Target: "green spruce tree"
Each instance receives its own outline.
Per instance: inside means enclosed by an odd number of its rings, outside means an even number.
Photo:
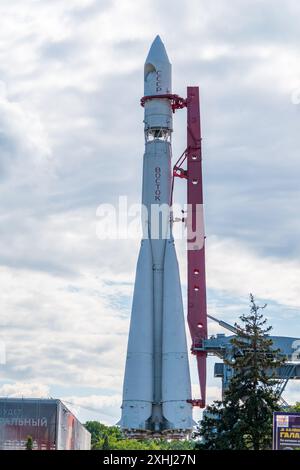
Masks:
[[[272,418],[273,412],[279,410],[279,398],[276,388],[277,383],[274,377],[276,369],[284,362],[279,350],[272,349],[272,341],[268,335],[272,327],[266,327],[267,320],[264,318],[262,310],[267,306],[258,306],[252,294],[250,294],[250,314],[240,316],[242,325],[235,324],[237,335],[231,340],[232,348],[232,354],[224,362],[232,368],[233,374],[228,387],[224,394],[223,401],[214,402],[212,406],[208,407],[205,416],[200,425],[198,435],[202,436],[203,443],[199,447],[211,449],[249,449],[257,450],[270,448],[272,440]]]

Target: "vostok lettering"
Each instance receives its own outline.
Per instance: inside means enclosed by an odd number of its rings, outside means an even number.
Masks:
[[[161,169],[160,167],[156,167],[155,170],[155,201],[160,201],[161,191]]]

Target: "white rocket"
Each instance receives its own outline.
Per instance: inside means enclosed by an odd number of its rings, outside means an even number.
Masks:
[[[178,265],[172,233],[172,213],[171,209],[172,175],[171,154],[172,112],[171,100],[166,95],[171,95],[171,66],[164,45],[158,35],[152,44],[144,66],[144,110],[145,150],[143,164],[142,204],[145,210],[142,218],[143,228],[143,236],[137,266],[130,326],[123,391],[121,426],[127,434],[138,437],[146,434],[174,436],[182,436],[191,431],[193,425],[191,398],[191,388],[182,297]]]

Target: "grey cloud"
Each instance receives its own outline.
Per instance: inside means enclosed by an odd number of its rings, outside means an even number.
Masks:
[[[118,356],[118,352],[114,344],[116,340],[112,335],[109,342],[108,337],[104,338],[96,335],[82,335],[72,336],[71,342],[68,338],[68,335],[59,335],[52,338],[48,336],[46,343],[38,333],[34,334],[31,332],[18,338],[18,341],[7,343],[7,365],[1,366],[3,381],[8,377],[18,380],[33,380],[38,375],[41,381],[48,383],[57,383],[61,385],[72,383],[76,386],[80,385],[85,375],[88,374],[95,377],[90,385],[101,387],[101,381],[103,389],[108,388],[103,378],[108,377],[109,382],[113,366],[114,371],[113,375],[120,380],[122,373],[122,364],[119,363]],[[97,370],[102,369],[101,375],[98,375]]]
[[[71,9],[68,14],[69,17],[77,22],[82,22],[82,21],[90,19],[91,17],[94,18],[95,16],[104,12],[111,7],[111,1],[109,0],[93,0],[89,5],[85,6],[78,7],[78,6],[74,8],[71,7]]]
[[[69,59],[76,59],[76,54],[83,50],[83,46],[80,42],[69,39],[69,40],[58,41],[54,42],[49,42],[40,47],[40,52],[43,60],[50,60],[61,61],[65,62]]]
[[[181,69],[185,68],[187,76],[198,77],[196,83],[200,83],[201,99],[203,151],[204,181],[207,235],[215,234],[244,240],[256,247],[264,256],[288,256],[292,259],[299,250],[298,238],[299,228],[295,222],[298,218],[298,207],[300,198],[298,183],[300,167],[297,148],[299,116],[296,112],[296,106],[291,104],[289,95],[281,93],[274,82],[266,83],[250,82],[248,76],[255,76],[256,67],[262,61],[252,57],[249,62],[240,55],[233,59],[229,58],[219,58],[194,64],[181,64]]]

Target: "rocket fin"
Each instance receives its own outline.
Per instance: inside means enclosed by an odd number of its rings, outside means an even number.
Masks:
[[[153,280],[152,257],[150,241],[146,239],[142,241],[137,265],[129,334],[123,392],[123,398],[121,424],[122,428],[129,429],[133,429],[146,430],[147,426],[146,422],[151,415],[153,396]]]
[[[178,264],[173,240],[167,240],[165,254],[164,277],[163,323],[163,340],[162,389],[163,415],[169,423],[169,429],[192,429],[194,422],[192,416],[192,405],[186,401],[191,398],[191,386],[187,347],[183,306],[180,280]]]

